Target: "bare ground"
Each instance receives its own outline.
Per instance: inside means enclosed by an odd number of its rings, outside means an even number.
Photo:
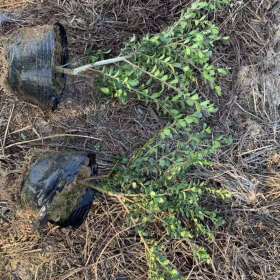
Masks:
[[[58,112],[46,114],[36,107],[17,100],[14,96],[0,92],[0,131],[2,152],[0,156],[0,209],[10,210],[7,220],[2,220],[0,242],[0,279],[147,279],[147,265],[145,259],[145,250],[139,239],[126,222],[127,210],[121,201],[104,197],[93,205],[91,213],[85,224],[77,231],[63,230],[50,226],[47,236],[35,233],[29,222],[31,213],[24,213],[17,207],[19,181],[33,154],[51,150],[72,149],[97,151],[102,173],[107,174],[112,166],[112,159],[117,156],[128,156],[160,128],[163,124],[152,108],[132,103],[125,106],[101,98],[94,88],[93,82],[81,78],[68,81],[69,86]],[[231,37],[229,45],[219,46],[216,55],[217,64],[232,68],[232,75],[222,81],[225,97],[215,101],[221,109],[215,121],[216,131],[233,136],[235,142],[216,157],[216,163],[212,170],[201,170],[193,175],[227,187],[234,192],[235,198],[230,204],[218,205],[216,201],[204,202],[218,210],[225,217],[226,223],[223,229],[216,234],[216,241],[207,246],[213,257],[213,265],[205,266],[193,262],[189,245],[180,241],[166,241],[169,259],[175,263],[182,273],[192,279],[274,279],[279,279],[280,267],[279,259],[280,249],[280,239],[278,227],[280,219],[280,180],[279,119],[271,109],[263,105],[265,96],[263,89],[255,94],[244,89],[244,80],[248,75],[243,66],[255,67],[255,71],[271,47],[276,17],[272,10],[274,0],[257,1],[235,1],[228,11],[214,16],[224,33]],[[71,55],[75,59],[91,54],[100,49],[105,50],[112,49],[112,55],[117,53],[125,41],[133,34],[140,36],[148,32],[158,32],[178,17],[182,8],[186,7],[189,1],[168,0],[164,1],[155,0],[147,1],[112,0],[92,1],[83,0],[57,1],[46,0],[33,3],[19,11],[22,21],[3,29],[2,35],[7,35],[20,26],[26,26],[61,21],[66,27],[69,35]],[[248,84],[250,89],[257,85]]]

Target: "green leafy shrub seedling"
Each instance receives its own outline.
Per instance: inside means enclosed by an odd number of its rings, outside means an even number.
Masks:
[[[138,231],[146,247],[147,258],[150,270],[149,275],[150,279],[182,279],[179,273],[164,255],[157,234],[152,229],[154,224],[159,225],[165,238],[186,240],[190,241],[202,236],[211,241],[214,237],[213,231],[222,224],[222,220],[215,211],[211,211],[202,206],[201,200],[207,195],[226,198],[229,194],[223,190],[213,190],[203,182],[194,182],[189,175],[190,171],[198,167],[208,167],[212,165],[211,158],[221,147],[224,141],[222,137],[214,137],[211,129],[207,124],[207,120],[218,110],[198,89],[198,85],[202,83],[210,88],[214,94],[221,95],[221,89],[218,78],[227,74],[225,69],[216,67],[212,62],[213,50],[215,45],[223,39],[217,26],[209,19],[209,15],[228,4],[229,0],[215,0],[207,2],[196,2],[182,14],[181,18],[171,27],[157,35],[148,35],[138,42],[134,37],[121,52],[121,63],[100,67],[98,71],[103,74],[99,80],[100,91],[105,95],[116,98],[124,104],[130,99],[136,99],[150,106],[154,106],[158,112],[168,120],[168,124],[134,154],[125,166],[117,169],[116,175],[109,179],[107,184],[111,191],[127,194],[126,202],[130,213],[131,222],[138,225]],[[197,261],[209,263],[211,259],[206,250],[198,246],[193,246],[193,256]]]

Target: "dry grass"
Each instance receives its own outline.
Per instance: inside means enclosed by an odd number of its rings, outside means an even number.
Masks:
[[[186,6],[192,0],[152,0],[148,1],[142,0],[83,0],[59,1],[45,0],[32,7],[32,14],[26,9],[26,16],[31,24],[53,23],[58,20],[66,26],[69,36],[71,49],[73,53],[81,55],[92,53],[99,49],[106,50],[111,50],[113,54],[117,54],[125,41],[133,35],[141,36],[149,32],[156,33],[180,16],[182,7]],[[51,18],[48,16],[52,14]]]
[[[94,205],[90,216],[83,228],[74,232],[63,230],[50,226],[45,234],[34,232],[32,225],[27,223],[33,213],[19,212],[18,211],[16,221],[6,227],[7,231],[1,239],[2,242],[1,247],[5,253],[1,256],[9,265],[5,268],[16,273],[22,279],[78,279],[88,277],[87,279],[115,279],[122,272],[133,279],[142,274],[145,278],[145,259],[143,254],[142,259],[139,254],[143,250],[142,246],[133,233],[133,228],[128,227],[124,227],[125,216],[125,212],[121,205],[112,201],[102,200]]]
[[[22,8],[33,2],[34,1],[28,0],[2,0],[0,4],[0,9],[5,10],[9,10],[13,11],[15,9]]]
[[[0,243],[0,279],[40,279],[147,279],[147,267],[144,248],[131,226],[126,223],[127,210],[120,200],[102,197],[94,206],[85,224],[77,231],[63,230],[50,226],[45,233],[35,233],[29,221],[31,213],[22,212],[18,207],[18,182],[32,155],[50,150],[73,149],[97,152],[102,174],[107,174],[112,166],[112,159],[117,156],[128,156],[165,123],[158,117],[152,108],[133,103],[123,106],[101,98],[95,90],[93,82],[81,78],[68,81],[68,88],[58,112],[45,114],[36,107],[16,100],[14,96],[0,93],[0,148],[0,201],[11,209],[11,219],[6,221],[2,220]],[[217,64],[232,68],[232,75],[222,82],[226,98],[214,101],[222,108],[215,121],[216,131],[233,136],[235,143],[218,155],[213,170],[202,170],[192,175],[226,186],[234,192],[235,198],[231,204],[220,205],[215,201],[205,201],[210,207],[217,208],[226,220],[226,225],[217,235],[216,241],[206,245],[214,258],[211,266],[204,266],[193,262],[189,243],[166,240],[167,255],[180,269],[183,274],[194,280],[221,279],[245,280],[278,279],[280,271],[279,256],[280,252],[279,225],[280,218],[279,137],[279,124],[261,105],[245,95],[238,81],[240,67],[247,65],[257,65],[266,54],[273,31],[271,27],[274,16],[269,9],[273,1],[257,1],[236,1],[226,13],[215,15],[215,20],[219,22],[225,34],[231,36],[230,45],[219,46],[216,55]],[[86,0],[56,1],[46,0],[31,6],[21,12],[25,25],[49,23],[61,20],[66,26],[70,39],[71,53],[80,57],[94,52],[99,49],[111,49],[116,54],[128,37],[135,33],[139,36],[148,32],[157,32],[177,18],[182,8],[190,1],[178,0],[126,1],[114,0],[90,1]],[[14,27],[10,26],[4,33],[9,34]]]

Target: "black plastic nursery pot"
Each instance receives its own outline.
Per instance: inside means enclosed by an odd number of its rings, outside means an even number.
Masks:
[[[39,106],[44,109],[55,109],[59,103],[65,87],[66,79],[65,75],[61,73],[57,73],[54,68],[58,65],[65,65],[68,61],[68,46],[66,33],[64,27],[59,23],[52,25],[46,25],[33,27],[23,28],[19,30],[8,39],[6,49],[6,55],[8,72],[7,77],[7,82],[12,91],[21,99]]]
[[[42,226],[49,222],[62,227],[67,227],[78,228],[85,220],[90,210],[92,204],[96,197],[96,191],[82,185],[81,181],[97,175],[98,167],[96,160],[96,155],[92,153],[64,151],[65,152],[49,152],[37,159],[30,168],[23,180],[21,191],[21,202],[23,207],[37,212],[38,220],[32,221]]]

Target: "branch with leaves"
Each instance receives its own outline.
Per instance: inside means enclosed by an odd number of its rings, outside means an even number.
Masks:
[[[197,237],[202,236],[209,240],[213,240],[214,236],[213,231],[222,224],[222,220],[215,211],[211,211],[202,206],[202,197],[210,196],[226,198],[230,195],[223,190],[213,190],[203,182],[194,182],[188,174],[192,170],[199,167],[208,167],[212,165],[211,157],[218,152],[226,140],[221,136],[214,136],[211,128],[207,123],[209,118],[217,112],[217,108],[198,89],[201,84],[208,87],[212,93],[220,96],[222,92],[219,82],[219,77],[227,75],[228,70],[216,67],[212,60],[215,45],[226,40],[221,34],[219,28],[209,19],[210,15],[228,4],[230,0],[213,0],[208,2],[200,1],[193,3],[173,26],[158,34],[145,36],[142,40],[138,41],[134,38],[127,44],[120,54],[121,60],[113,64],[96,65],[99,74],[97,82],[100,90],[104,95],[118,100],[123,103],[127,103],[130,99],[134,99],[154,107],[158,113],[168,120],[168,124],[140,149],[132,157],[125,166],[121,165],[115,170],[115,175],[107,180],[107,186],[112,190],[111,194],[121,193],[133,196],[132,200],[125,200],[128,206],[131,219],[135,222],[141,224],[141,238],[150,240],[153,235],[148,229],[155,221],[160,222],[166,236],[172,239],[193,240]],[[157,246],[147,250],[151,264],[150,268],[158,270],[150,273],[150,279],[170,279],[171,274],[177,277],[172,279],[180,279],[179,273],[172,271],[170,276],[164,268],[155,268],[155,264],[161,264]],[[200,261],[208,263],[210,259],[206,249],[194,250],[194,257]],[[165,264],[168,269],[170,264],[166,259]],[[213,226],[209,229],[209,220]]]

